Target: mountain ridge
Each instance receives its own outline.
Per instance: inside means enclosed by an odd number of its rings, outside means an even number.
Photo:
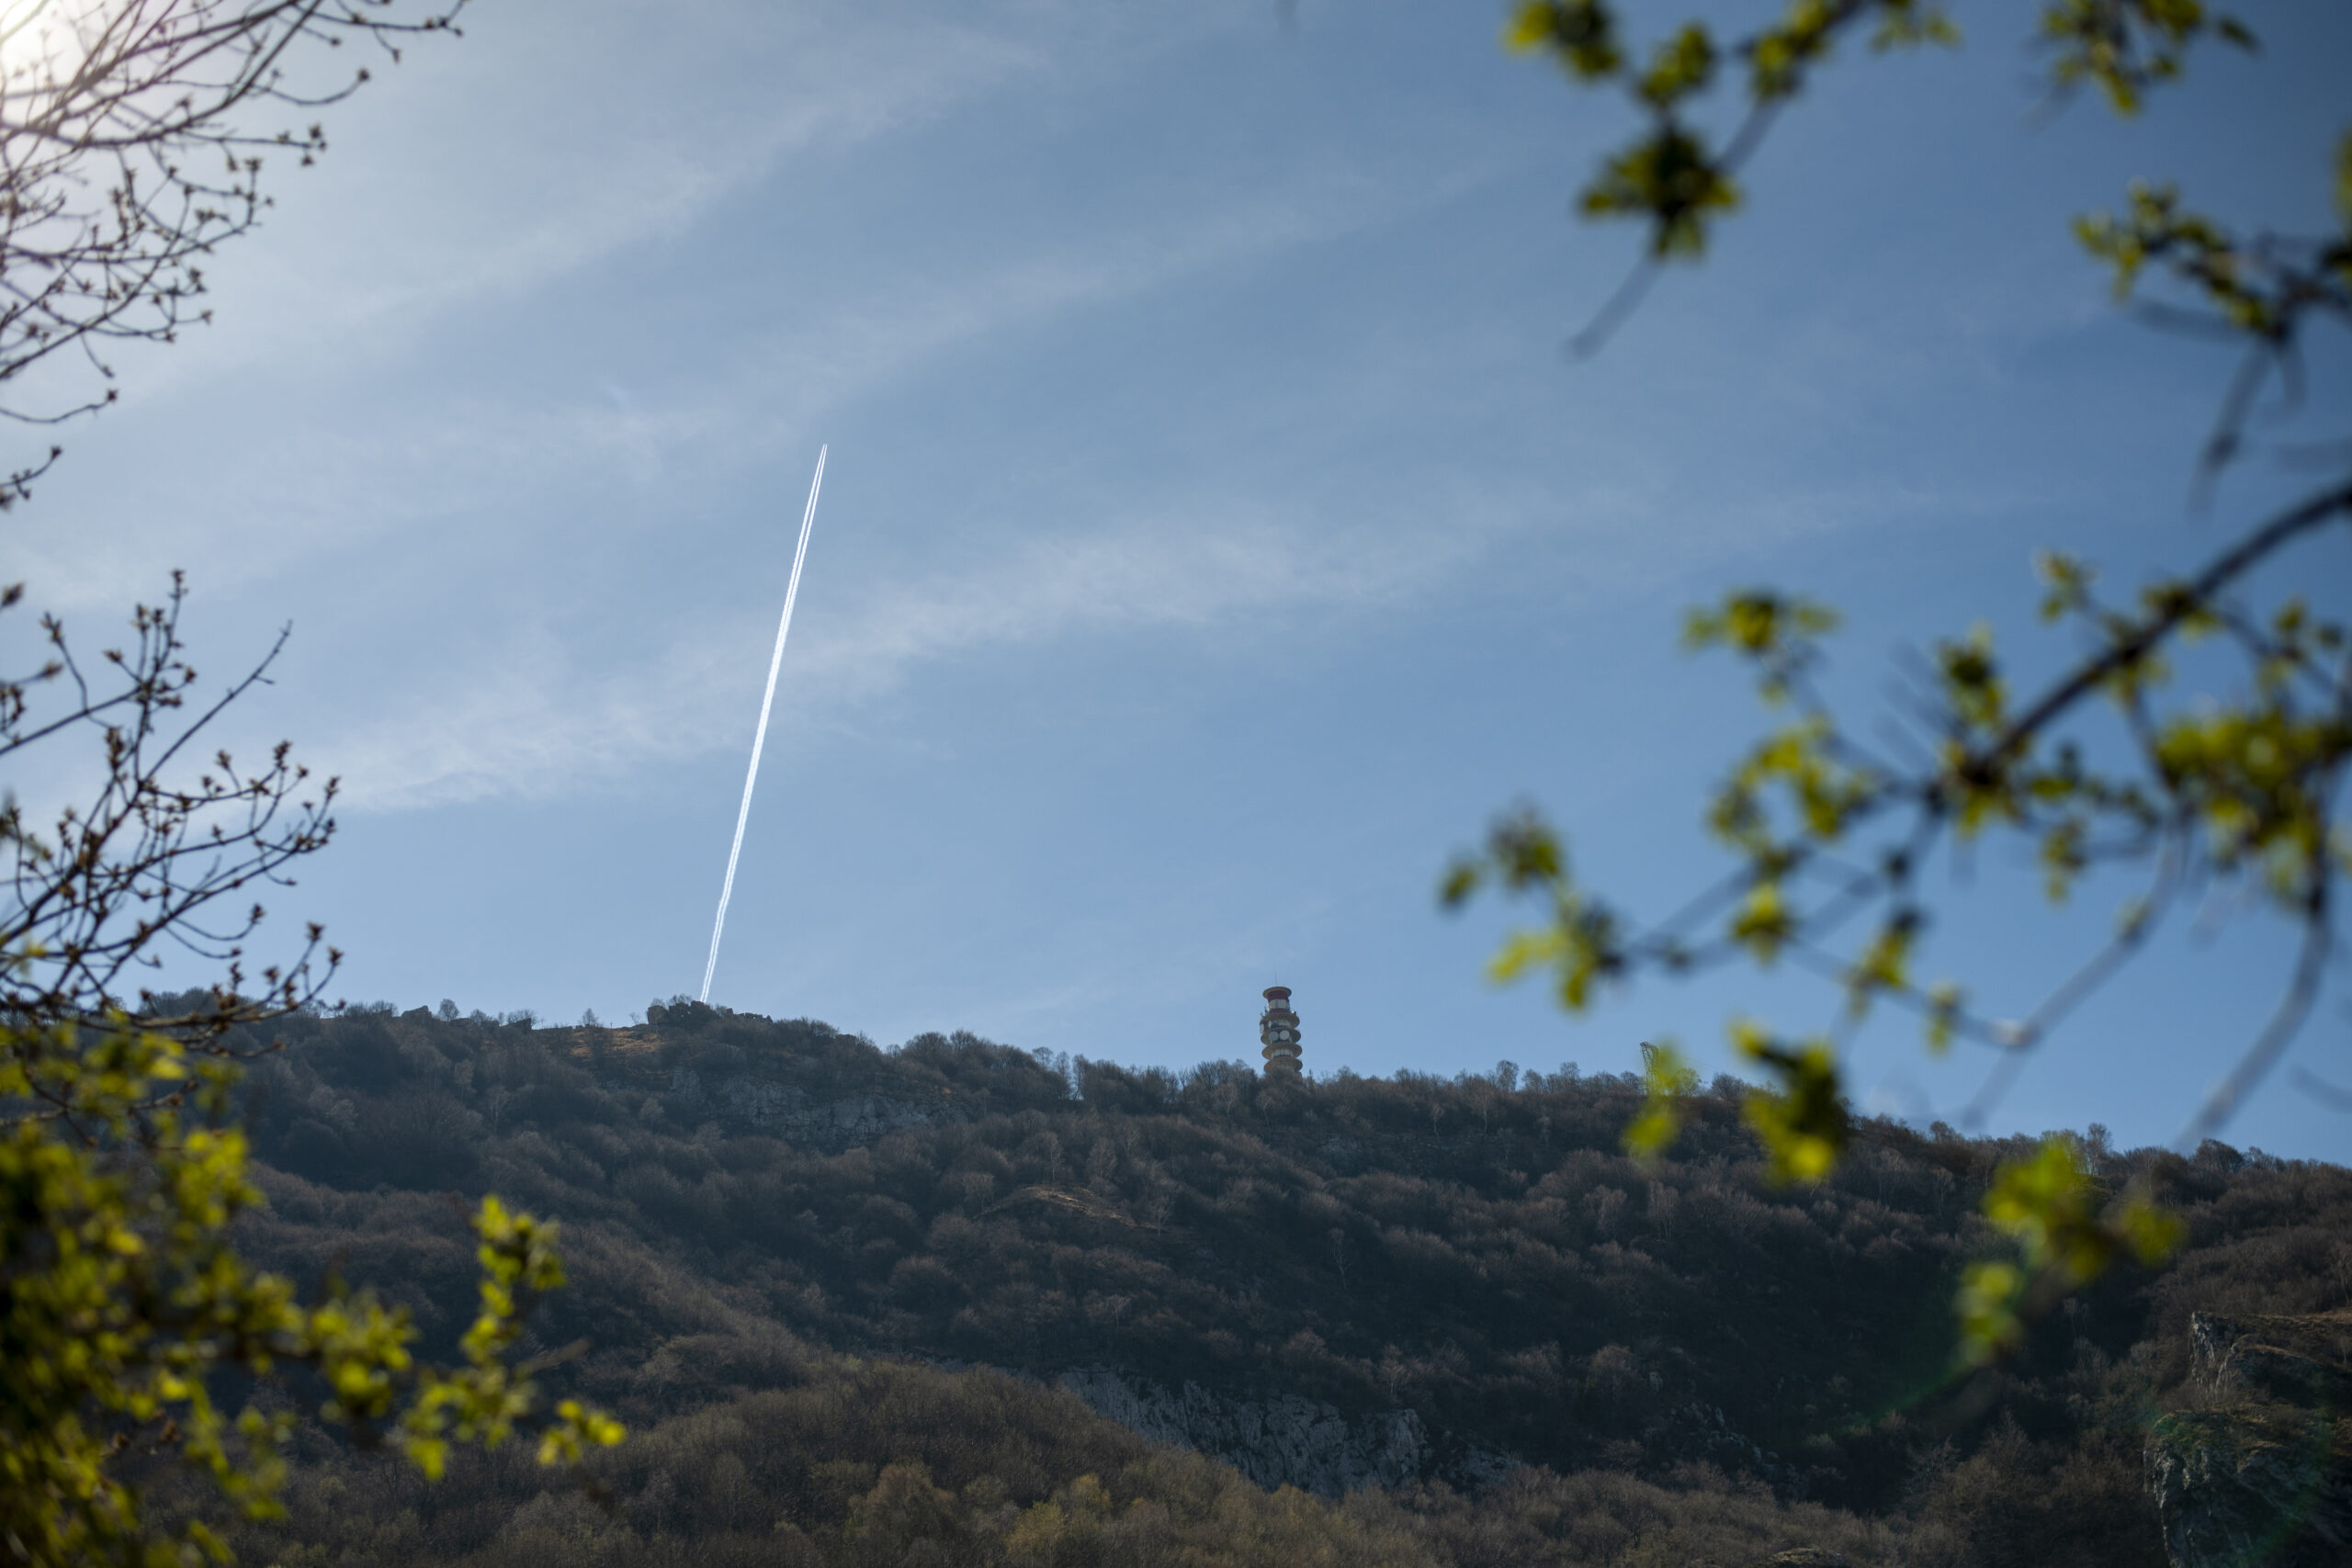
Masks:
[[[1974,1207],[1996,1164],[2030,1145],[1863,1120],[1847,1162],[1819,1189],[1772,1188],[1727,1083],[1691,1097],[1684,1138],[1657,1163],[1630,1161],[1617,1141],[1641,1098],[1631,1077],[1495,1073],[1271,1084],[1240,1063],[1209,1063],[1187,1075],[1048,1059],[967,1035],[923,1035],[890,1051],[808,1020],[780,1022],[681,1003],[625,1032],[374,1010],[284,1022],[287,1049],[254,1065],[245,1109],[273,1206],[249,1227],[257,1256],[306,1278],[334,1258],[413,1308],[431,1337],[453,1334],[466,1249],[448,1195],[491,1190],[564,1223],[572,1288],[546,1304],[546,1342],[588,1336],[595,1348],[561,1376],[644,1429],[825,1377],[834,1357],[1001,1367],[1048,1392],[1101,1372],[1097,1401],[1153,1436],[1225,1456],[1249,1479],[1343,1493],[1358,1476],[1297,1432],[1371,1430],[1407,1413],[1427,1439],[1411,1468],[1379,1472],[1391,1491],[1508,1511],[1531,1484],[1473,1477],[1463,1454],[1506,1454],[1559,1479],[1610,1473],[1703,1501],[1710,1484],[1911,1532],[1971,1485],[2016,1494],[2074,1474],[2073,1507],[2108,1537],[2084,1562],[2165,1561],[2141,1455],[2155,1412],[2191,1382],[2190,1313],[2301,1313],[2338,1304],[2352,1272],[2352,1172],[2210,1145],[2194,1157],[2080,1144],[2103,1181],[2150,1180],[2188,1221],[2190,1245],[2167,1272],[2119,1271],[2039,1327],[1978,1416],[1958,1417],[1935,1397],[1953,1347],[1951,1297],[1960,1267],[1998,1245]],[[1264,1411],[1299,1416],[1270,1439]]]

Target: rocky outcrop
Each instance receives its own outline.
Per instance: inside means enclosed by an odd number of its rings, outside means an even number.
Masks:
[[[1419,1414],[1407,1408],[1349,1417],[1331,1405],[1293,1395],[1250,1401],[1214,1393],[1188,1381],[1175,1390],[1104,1366],[1065,1371],[1058,1381],[1097,1412],[1154,1440],[1223,1459],[1261,1487],[1291,1485],[1327,1496],[1370,1486],[1394,1487],[1439,1472],[1473,1483],[1490,1483],[1516,1466],[1508,1455],[1482,1450],[1455,1457],[1444,1465]]]
[[[692,1068],[681,1068],[672,1075],[667,1097],[689,1115],[706,1115],[734,1125],[755,1129],[790,1143],[813,1145],[832,1153],[874,1143],[894,1131],[966,1120],[954,1106],[926,1105],[870,1093],[817,1101],[801,1089],[745,1073],[709,1079]]]
[[[2352,1311],[2307,1316],[2229,1318],[2200,1314],[2191,1317],[2192,1391],[2204,1405],[2165,1416],[2156,1425],[2148,1450],[2149,1480],[2172,1568],[2218,1568],[2258,1562],[2271,1568],[2321,1568],[2352,1560]]]
[[[2215,1396],[2250,1395],[2312,1408],[2326,1405],[2352,1411],[2352,1311],[2321,1314],[2232,1318],[2208,1314],[2192,1314],[2190,1331],[2193,1357],[2193,1378],[2203,1392]]]
[[[1720,1406],[1694,1402],[1673,1410],[1653,1438],[1659,1449],[1679,1460],[1709,1462],[1733,1475],[1747,1474],[1760,1477],[1785,1501],[1807,1496],[1813,1477],[1796,1465],[1789,1464],[1734,1427]]]

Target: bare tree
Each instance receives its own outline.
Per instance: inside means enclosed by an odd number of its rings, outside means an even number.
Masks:
[[[316,783],[280,743],[254,767],[207,745],[222,711],[263,681],[278,650],[206,698],[178,636],[183,591],[176,578],[168,602],[135,610],[128,641],[88,660],[44,616],[48,653],[28,671],[0,673],[0,768],[85,745],[96,753],[94,784],[40,829],[12,791],[0,797],[0,1560],[45,1567],[228,1561],[213,1526],[224,1510],[254,1519],[273,1515],[294,1414],[282,1394],[233,1416],[215,1403],[216,1371],[266,1384],[306,1371],[328,1390],[319,1413],[368,1447],[394,1442],[427,1475],[439,1474],[452,1447],[535,1434],[541,1464],[567,1464],[624,1435],[611,1418],[567,1399],[548,1407],[534,1379],[582,1348],[526,1357],[524,1324],[539,1298],[564,1282],[553,1226],[485,1196],[473,1218],[482,1263],[479,1310],[453,1368],[420,1362],[409,1313],[329,1277],[307,1306],[289,1280],[254,1269],[234,1247],[236,1218],[260,1201],[237,1121],[238,1025],[262,1023],[317,1000],[338,959],[312,924],[281,964],[247,976],[245,947],[265,919],[253,897],[330,840],[334,783]],[[195,1509],[146,1510],[141,1493],[160,1457],[173,1459],[210,1490]],[[219,975],[208,988],[126,999],[176,949]],[[22,597],[0,589],[0,613]]]
[[[370,75],[365,62],[318,70],[317,55],[358,40],[394,62],[407,36],[453,30],[467,0],[0,0],[0,415],[26,425],[54,425],[104,407],[117,397],[107,345],[126,340],[172,342],[186,324],[209,321],[203,265],[218,244],[255,228],[271,203],[261,179],[271,156],[307,165],[327,148],[323,126],[308,116],[353,94]],[[57,446],[0,478],[0,510],[21,501],[60,454]],[[81,367],[35,392],[22,379],[28,371],[70,351]]]
[[[226,709],[266,679],[285,636],[255,667],[191,709],[198,679],[178,636],[184,589],[177,576],[166,603],[135,609],[130,641],[91,661],[74,652],[57,619],[41,617],[48,655],[36,670],[0,678],[0,766],[17,767],[36,748],[51,752],[82,738],[98,753],[95,791],[58,805],[52,826],[38,829],[13,792],[0,800],[0,952],[9,962],[0,980],[0,1008],[11,1020],[107,1026],[175,952],[219,967],[209,998],[160,1014],[150,999],[145,1022],[208,1051],[236,1023],[262,1021],[317,1000],[340,958],[313,926],[289,961],[246,974],[246,944],[265,919],[253,890],[287,884],[292,863],[324,847],[334,830],[334,780],[314,781],[281,741],[259,766],[243,766],[224,749],[206,753],[208,732]],[[21,589],[0,590],[0,611],[16,606]],[[36,1076],[30,1099],[53,1101]]]

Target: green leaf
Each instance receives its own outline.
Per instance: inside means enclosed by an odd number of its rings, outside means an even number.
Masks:
[[[1701,91],[1711,82],[1717,62],[1717,50],[1705,27],[1694,23],[1686,25],[1674,38],[1659,47],[1637,88],[1639,96],[1657,108],[1668,108],[1686,96]]]
[[[1769,1067],[1779,1078],[1779,1088],[1750,1089],[1743,1106],[1744,1118],[1764,1145],[1769,1157],[1770,1179],[1781,1184],[1815,1184],[1826,1176],[1839,1159],[1850,1134],[1850,1122],[1834,1055],[1826,1041],[1807,1041],[1792,1047],[1778,1043],[1760,1026],[1744,1021],[1733,1025],[1733,1044],[1743,1057]]]
[[[1516,8],[1504,32],[1505,46],[1516,53],[1540,51],[1549,53],[1580,80],[1598,80],[1615,73],[1623,64],[1614,14],[1598,0],[1526,0]]]
[[[1581,209],[1589,216],[1637,216],[1651,220],[1650,254],[1655,258],[1696,257],[1704,252],[1710,219],[1737,209],[1741,194],[1698,135],[1671,120],[1607,162],[1581,196]]]
[[[1682,1123],[1680,1102],[1698,1089],[1698,1076],[1672,1043],[1641,1043],[1645,1097],[1643,1110],[1622,1135],[1626,1153],[1645,1162],[1663,1154],[1679,1135]]]

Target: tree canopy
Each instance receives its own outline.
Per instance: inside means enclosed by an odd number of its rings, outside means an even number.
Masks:
[[[810,1020],[774,1021],[678,1000],[641,1029],[566,1028],[384,1003],[283,1023],[294,1044],[248,1077],[248,1122],[271,1207],[248,1222],[252,1255],[299,1278],[332,1260],[416,1314],[425,1351],[447,1354],[465,1323],[447,1308],[469,1269],[458,1204],[490,1190],[565,1220],[577,1282],[543,1310],[549,1340],[594,1333],[591,1353],[547,1374],[549,1390],[610,1408],[641,1436],[589,1466],[618,1504],[600,1518],[521,1461],[455,1460],[447,1493],[298,1440],[289,1526],[255,1534],[279,1561],[289,1548],[520,1564],[562,1549],[650,1562],[667,1551],[804,1552],[806,1562],[860,1562],[860,1502],[903,1463],[948,1497],[900,1524],[961,1562],[1026,1562],[1008,1538],[1022,1513],[1051,1502],[1076,1529],[1069,1488],[1089,1474],[1111,1495],[1101,1541],[1034,1560],[1117,1562],[1133,1543],[1110,1525],[1158,1506],[1213,1561],[1250,1561],[1268,1486],[1319,1484],[1267,1443],[1211,1477],[1081,1417],[1056,1382],[1079,1372],[1244,1404],[1309,1401],[1351,1430],[1411,1413],[1428,1446],[1333,1517],[1293,1496],[1297,1540],[1340,1544],[1370,1517],[1394,1562],[1743,1562],[1768,1545],[1816,1546],[1863,1562],[2016,1563],[2163,1562],[2142,1451],[2155,1411],[2199,1408],[2191,1315],[2325,1313],[2352,1281],[2352,1176],[2212,1143],[2191,1156],[2114,1148],[2097,1127],[2072,1139],[2097,1193],[2143,1185],[2185,1227],[2169,1268],[2120,1260],[1973,1380],[1952,1384],[1952,1293],[1966,1269],[2007,1247],[1984,1201],[2039,1145],[1858,1118],[1848,1155],[1815,1186],[1778,1186],[1732,1079],[1692,1090],[1676,1145],[1639,1160],[1619,1143],[1645,1090],[1632,1075],[1521,1071],[1276,1083],[1239,1062],[1174,1072],[1046,1059],[969,1035],[922,1035],[888,1051]]]

